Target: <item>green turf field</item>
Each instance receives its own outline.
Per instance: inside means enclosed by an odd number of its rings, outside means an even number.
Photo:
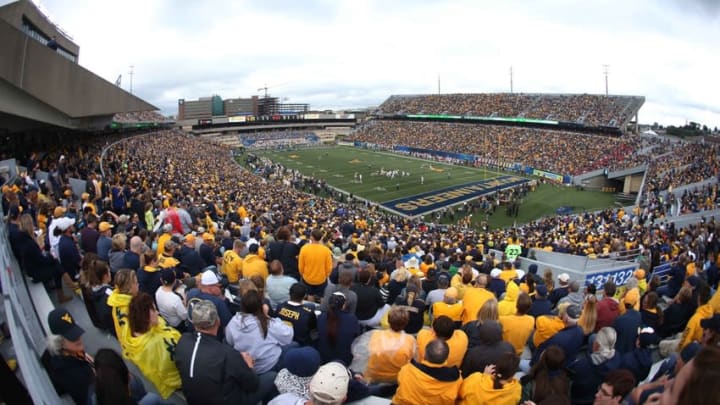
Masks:
[[[497,177],[507,173],[500,173],[490,170],[450,165],[384,152],[378,152],[350,147],[332,147],[328,148],[285,151],[252,151],[259,156],[264,156],[289,168],[296,169],[304,174],[325,180],[329,185],[369,200],[381,203],[422,193]],[[525,223],[542,216],[554,215],[556,209],[562,206],[573,206],[576,212],[601,209],[614,204],[614,194],[590,191],[578,191],[571,187],[542,185],[536,191],[529,194],[524,200],[517,218],[506,217],[504,207],[499,207],[488,220],[491,227],[505,227]],[[393,179],[377,174],[381,170],[398,170],[408,172],[409,176],[398,176]],[[484,220],[484,215],[476,215],[473,219],[474,224]],[[358,178],[362,174],[362,184]]]
[[[303,174],[323,179],[332,186],[372,201],[382,202],[485,179],[496,177],[498,173],[474,168],[449,165],[389,153],[372,151],[350,147],[296,150],[291,152],[258,152],[257,156],[266,156],[275,162],[280,163],[289,168],[300,170]],[[393,179],[377,174],[382,169],[410,172],[409,176],[397,176]],[[362,174],[362,184],[358,176]],[[425,178],[421,185],[421,176]],[[395,189],[399,183],[399,190]]]

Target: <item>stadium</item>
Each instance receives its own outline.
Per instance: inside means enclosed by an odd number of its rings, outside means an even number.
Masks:
[[[521,93],[390,94],[375,109],[338,111],[313,110],[309,104],[289,103],[267,95],[225,99],[218,96],[178,100],[177,118],[166,118],[155,106],[77,64],[81,49],[29,0],[22,0],[0,7],[0,97],[2,202],[1,251],[3,386],[0,399],[6,403],[294,403],[300,400],[351,404],[427,403],[429,397],[445,403],[492,403],[493,394],[507,403],[593,403],[601,385],[615,387],[615,398],[647,401],[644,390],[656,389],[699,352],[700,358],[715,359],[720,332],[717,255],[719,149],[713,136],[687,140],[640,131],[641,95]],[[551,395],[539,389],[549,368],[566,384]]]

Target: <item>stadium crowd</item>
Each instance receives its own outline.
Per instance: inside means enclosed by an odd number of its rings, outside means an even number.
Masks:
[[[544,94],[483,93],[479,94],[457,94],[392,96],[377,108],[384,114],[432,114],[465,115],[493,117],[515,117],[583,123],[588,126],[622,126],[634,113],[632,106],[639,106],[635,97],[579,94],[558,95]]]
[[[445,146],[443,151],[476,155],[482,163],[508,167],[517,163],[562,175],[576,175],[613,165],[630,165],[638,142],[636,138],[617,138],[541,129],[486,125],[376,120],[362,127],[352,134],[350,139],[375,144],[387,148],[397,145],[433,150],[439,145]]]
[[[137,112],[116,113],[113,117],[113,121],[120,123],[138,123],[142,122],[146,123],[150,122],[155,123],[162,123],[171,122],[172,120],[164,116],[156,111],[141,111]]]
[[[283,147],[294,147],[306,145],[310,145],[318,143],[319,139],[313,131],[302,131],[288,130],[286,131],[267,131],[248,134],[238,135],[240,141],[247,149],[269,149]]]
[[[93,324],[117,336],[124,358],[135,363],[161,396],[145,393],[116,353],[98,352],[94,358],[84,351],[82,329],[62,307],[48,314],[52,334],[44,362],[57,389],[80,404],[112,398],[145,404],[161,402],[180,389],[189,403],[311,403],[337,404],[371,395],[385,396],[397,404],[451,403],[475,404],[560,403],[714,403],[719,392],[714,380],[720,371],[720,296],[717,291],[718,224],[712,219],[681,229],[663,221],[664,211],[609,209],[602,212],[544,218],[513,229],[479,231],[458,226],[440,227],[385,214],[372,206],[346,204],[305,194],[286,185],[282,176],[269,179],[252,175],[231,160],[227,148],[167,131],[122,140],[108,149],[100,176],[98,148],[46,155],[47,168],[74,162],[47,192],[40,190],[37,176],[3,187],[3,208],[8,214],[10,241],[19,264],[28,275],[58,290],[59,302],[79,288]],[[601,294],[562,273],[555,279],[543,269],[517,270],[517,256],[529,257],[537,249],[597,257],[610,257],[638,250],[640,269],[622,286],[608,279]],[[542,152],[547,160],[574,160],[556,151],[582,147],[559,138],[547,137],[556,153]],[[89,180],[77,203],[68,185],[69,174]],[[652,269],[669,262],[671,276],[662,284]],[[458,130],[451,144],[474,144]],[[682,175],[678,183],[699,177]],[[598,148],[596,156],[613,149]],[[499,147],[492,156],[505,156]],[[490,248],[506,253],[495,256]]]

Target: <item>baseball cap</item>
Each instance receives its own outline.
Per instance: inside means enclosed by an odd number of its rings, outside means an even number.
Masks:
[[[517,279],[521,279],[525,276],[525,272],[523,270],[517,269],[516,272],[516,277]]]
[[[535,287],[536,295],[539,296],[543,297],[547,296],[547,288],[545,285],[541,284]]]
[[[248,247],[248,251],[251,253],[257,253],[259,250],[259,246],[257,243],[253,243]]]
[[[643,269],[639,269],[634,272],[635,279],[636,277],[638,280],[646,278],[645,277],[645,272]]]
[[[311,377],[317,372],[322,362],[319,352],[315,348],[308,346],[290,349],[285,355],[284,361],[289,372],[300,377]]]
[[[579,305],[573,304],[572,304],[567,307],[565,311],[569,318],[570,318],[574,320],[578,320],[580,317],[582,311]]]
[[[212,234],[206,232],[202,234],[202,239],[205,241],[213,241],[214,239],[213,235],[210,235]]]
[[[111,223],[104,221],[102,221],[98,226],[99,233],[100,232],[104,232],[113,228],[115,227]]]
[[[623,297],[623,302],[630,305],[636,305],[639,299],[639,291],[636,289],[632,289],[628,290],[624,298]]]
[[[201,300],[198,302],[193,302],[189,307],[190,320],[196,328],[205,329],[212,327],[216,323],[219,318],[215,305],[212,301],[206,300]]]
[[[493,278],[499,278],[502,272],[503,271],[498,268],[495,268],[491,270],[490,275]]]
[[[338,362],[330,362],[320,367],[311,380],[309,385],[309,389],[312,397],[323,401],[332,402],[340,401],[346,398],[348,389],[349,379],[349,374],[345,366]]]
[[[704,329],[709,329],[718,332],[720,332],[720,314],[716,314],[711,317],[703,319],[700,322],[701,327]]]
[[[75,224],[75,220],[71,218],[65,217],[61,218],[55,219],[56,227],[62,231],[66,230]]]
[[[173,268],[166,268],[168,269],[163,269],[161,272],[161,280],[163,284],[167,285],[171,284],[175,282],[176,278],[175,272]]]
[[[61,217],[64,215],[65,215],[66,210],[65,208],[61,206],[56,206],[53,212],[53,216],[57,218]]]
[[[65,308],[56,308],[48,314],[48,322],[50,329],[53,334],[60,335],[70,341],[76,341],[81,337],[84,332],[84,330],[76,324],[70,313]]]
[[[191,234],[193,233],[189,233],[184,236],[184,242],[188,242],[193,243],[196,241],[195,235]]]
[[[562,273],[557,277],[559,281],[563,283],[567,283],[568,282],[570,278],[568,274],[566,273]]]
[[[212,285],[216,285],[220,283],[220,282],[216,274],[211,270],[207,270],[201,274],[201,285],[209,286]]]

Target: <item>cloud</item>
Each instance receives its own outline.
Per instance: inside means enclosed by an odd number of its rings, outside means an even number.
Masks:
[[[292,102],[309,103],[314,107],[364,107],[378,104],[393,94],[436,93],[439,74],[443,92],[509,92],[509,68],[513,67],[515,92],[605,93],[604,63],[610,65],[609,83],[610,93],[644,95],[648,102],[639,115],[642,122],[684,123],[684,118],[720,126],[714,95],[720,93],[720,81],[715,80],[720,43],[719,2],[712,0],[640,0],[629,2],[610,0],[579,2],[572,0],[503,1],[498,2],[419,0],[380,1],[280,0],[267,2],[210,0],[203,2],[160,0],[128,0],[120,4],[101,0],[80,0],[70,3],[59,0],[42,0],[52,19],[71,32],[81,48],[80,63],[111,82],[122,72],[124,87],[129,83],[128,66],[135,65],[134,92],[159,107],[167,114],[176,114],[178,98],[193,99],[218,93],[225,98],[258,95],[260,86],[282,84],[267,90],[273,96],[288,97]]]

